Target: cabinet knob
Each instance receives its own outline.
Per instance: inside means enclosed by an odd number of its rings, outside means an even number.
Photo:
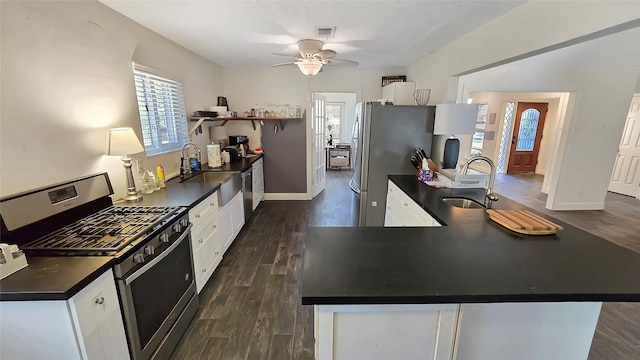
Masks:
[[[95,299],[95,303],[100,305],[104,303],[104,297],[100,297]]]
[[[201,216],[199,213],[195,215],[195,218],[200,218]]]
[[[220,254],[219,253],[217,250],[215,253],[216,256]]]
[[[204,273],[206,273],[206,268],[203,268],[202,271]]]
[[[210,203],[211,208],[212,207],[216,206],[216,204],[214,203]]]
[[[403,203],[404,206],[408,206],[408,203]]]
[[[203,239],[202,238],[197,241],[201,244],[202,242],[203,244]]]
[[[216,225],[212,225],[212,228],[215,229],[216,229],[217,226]]]

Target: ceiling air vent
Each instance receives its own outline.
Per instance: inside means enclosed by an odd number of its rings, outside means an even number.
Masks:
[[[329,38],[334,37],[335,33],[336,27],[317,27],[319,26],[315,27],[316,33],[316,37],[320,37]]]

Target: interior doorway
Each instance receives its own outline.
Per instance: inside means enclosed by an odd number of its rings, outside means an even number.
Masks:
[[[630,107],[625,126],[621,139],[609,187],[609,191],[638,198],[640,198],[640,94],[634,94]]]
[[[537,165],[544,125],[548,108],[548,103],[540,103],[520,102],[517,107],[511,143],[511,149],[507,169],[507,173],[534,173]]]

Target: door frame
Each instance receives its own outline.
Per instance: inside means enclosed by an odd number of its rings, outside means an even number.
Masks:
[[[521,120],[521,114],[520,109],[528,104],[534,104],[540,107],[544,104],[545,108],[544,114],[539,108],[534,108],[540,112],[539,121],[537,125],[536,135],[534,141],[533,155],[535,159],[535,164],[533,167],[532,173],[536,173],[536,169],[538,164],[538,157],[540,152],[546,119],[548,113],[549,103],[545,102],[519,101],[516,105],[515,113],[513,119],[511,141],[509,152],[507,159],[506,173],[509,174],[509,170],[511,166],[512,157],[515,156],[514,149],[514,145],[516,145],[517,140],[517,136],[519,132]],[[522,112],[526,111],[528,109],[522,109]],[[518,172],[510,172],[514,174]]]

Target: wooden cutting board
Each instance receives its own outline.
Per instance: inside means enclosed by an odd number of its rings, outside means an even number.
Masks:
[[[558,230],[562,230],[562,227],[535,214],[526,210],[486,210],[487,214],[489,214],[490,219],[503,226],[513,231],[524,234],[535,235],[546,235],[555,234]]]

